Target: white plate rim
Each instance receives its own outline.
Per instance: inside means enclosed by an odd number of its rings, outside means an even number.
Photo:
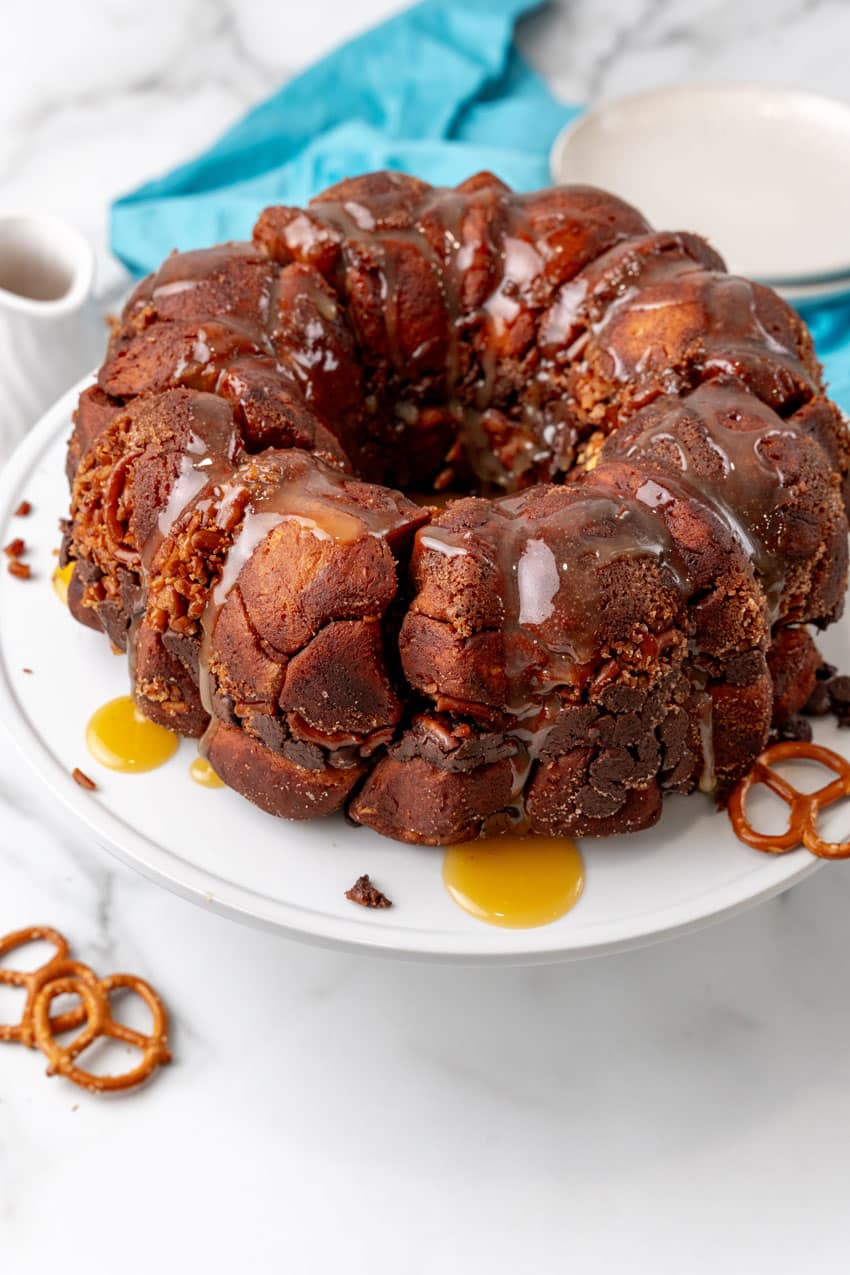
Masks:
[[[629,950],[718,922],[778,895],[824,866],[803,851],[753,858],[753,871],[728,884],[688,897],[686,902],[628,919],[618,929],[577,945],[545,944],[546,927],[504,933],[515,937],[500,950],[477,951],[474,942],[464,943],[460,935],[443,936],[439,930],[411,930],[389,925],[373,926],[354,919],[332,917],[284,900],[272,899],[251,889],[219,878],[176,855],[129,825],[83,791],[48,748],[19,703],[5,661],[0,652],[0,721],[18,750],[49,789],[110,854],[151,881],[196,904],[236,920],[293,938],[345,950],[416,960],[477,964],[546,964]],[[58,400],[24,438],[0,474],[0,528],[5,525],[38,458],[66,430],[80,391],[92,382],[88,375]],[[742,887],[754,875],[761,879],[758,888],[749,892]],[[518,948],[517,934],[529,935],[526,947]],[[313,925],[305,928],[304,912],[309,912]],[[211,880],[221,892],[210,892]]]
[[[564,152],[577,134],[594,125],[608,112],[642,104],[655,100],[662,106],[680,99],[715,95],[780,99],[785,103],[795,103],[839,114],[850,131],[850,104],[824,94],[755,81],[720,80],[649,88],[609,99],[585,109],[562,128],[554,139],[549,152],[549,174],[554,184],[569,184],[569,175],[564,175]],[[837,264],[825,273],[772,279],[765,276],[759,280],[791,299],[825,299],[845,295],[850,289],[850,256],[847,261]]]

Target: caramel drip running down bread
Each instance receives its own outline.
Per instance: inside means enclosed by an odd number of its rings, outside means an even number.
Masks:
[[[592,836],[643,828],[658,819],[664,794],[702,788],[723,797],[763,750],[772,724],[808,699],[819,658],[806,626],[824,627],[840,615],[846,587],[850,435],[826,392],[804,322],[770,289],[728,275],[718,254],[696,235],[653,231],[636,211],[603,191],[567,186],[519,196],[487,173],[446,191],[396,173],[379,173],[341,183],[304,208],[267,208],[249,242],[171,256],[128,300],[96,384],[82,394],[69,447],[72,504],[62,561],[74,564],[68,599],[74,615],[129,651],[135,700],[152,720],[196,738],[220,778],[271,813],[301,819],[338,811],[399,840],[448,844],[515,827],[542,834]]]

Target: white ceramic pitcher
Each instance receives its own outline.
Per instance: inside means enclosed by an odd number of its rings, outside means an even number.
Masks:
[[[0,460],[4,459],[51,403],[100,359],[105,341],[105,330],[92,298],[94,261],[92,249],[80,232],[55,218],[39,215],[0,213]]]

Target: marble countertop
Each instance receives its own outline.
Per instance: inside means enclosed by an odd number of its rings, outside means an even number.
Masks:
[[[719,926],[634,953],[560,967],[459,969],[379,961],[311,948],[245,929],[175,898],[122,868],[65,823],[0,733],[0,934],[39,919],[65,930],[81,956],[103,970],[132,968],[163,990],[173,1013],[176,1063],[138,1096],[104,1102],[45,1076],[39,1058],[0,1045],[0,1264],[11,1273],[176,1271],[452,1275],[456,1272],[593,1272],[836,1271],[846,1266],[850,1229],[844,1186],[850,1164],[850,1002],[842,953],[850,904],[850,874],[825,868],[787,895]],[[274,6],[259,0],[44,1],[5,12],[0,81],[0,208],[40,206],[78,223],[98,249],[100,295],[117,293],[126,282],[105,249],[106,210],[110,197],[192,153],[288,75],[395,6],[379,0]],[[522,47],[565,98],[594,99],[676,80],[760,79],[849,97],[850,6],[834,0],[566,0],[522,26]]]

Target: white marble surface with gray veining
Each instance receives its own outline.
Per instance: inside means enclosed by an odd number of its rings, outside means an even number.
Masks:
[[[824,869],[791,894],[719,926],[641,952],[561,967],[520,970],[429,967],[339,955],[239,927],[165,893],[109,860],[53,807],[0,733],[0,933],[40,919],[61,927],[98,968],[137,970],[163,990],[173,1013],[176,1063],[138,1096],[104,1102],[45,1076],[38,1057],[0,1045],[0,1269],[20,1274],[179,1271],[439,1275],[580,1272],[831,1272],[845,1269],[850,1251],[850,997],[846,980],[850,874]],[[105,249],[109,198],[196,151],[287,76],[396,6],[381,0],[283,0],[46,0],[3,8],[0,50],[0,208],[44,207],[79,224],[98,250],[100,295],[115,294],[125,281]],[[567,0],[522,25],[522,47],[564,98],[599,98],[679,80],[758,79],[849,96],[850,5],[838,0]],[[0,988],[0,1014],[15,1007]]]

